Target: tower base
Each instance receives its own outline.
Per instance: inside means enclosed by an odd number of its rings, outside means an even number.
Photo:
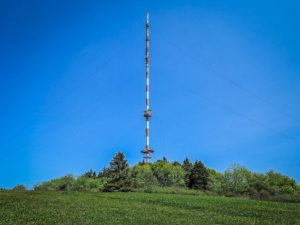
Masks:
[[[148,150],[150,149],[146,150],[144,150],[140,151],[144,154],[147,154],[142,158],[146,159],[146,163],[149,163],[149,159],[153,158],[148,154],[154,153],[154,150]]]

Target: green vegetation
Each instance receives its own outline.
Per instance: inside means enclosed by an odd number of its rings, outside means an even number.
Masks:
[[[75,178],[72,173],[60,178],[35,184],[33,189],[37,191],[69,191],[116,192],[114,191],[129,192],[162,193],[168,193],[190,195],[214,196],[238,197],[261,200],[268,200],[272,201],[300,203],[300,188],[294,179],[271,170],[265,173],[255,173],[250,171],[244,166],[234,163],[230,165],[224,173],[217,172],[213,169],[208,168],[198,159],[192,164],[187,157],[182,164],[175,162],[170,163],[165,157],[161,160],[148,164],[141,162],[136,165],[129,167],[126,159],[124,153],[119,151],[112,159],[108,168],[104,167],[98,175],[92,169],[81,176]]]
[[[23,184],[18,184],[14,187],[13,188],[12,190],[23,191],[27,190],[27,186]]]
[[[135,193],[130,192],[126,193],[100,193],[84,192],[28,191],[24,192],[14,191],[0,191],[0,224],[244,224],[300,224],[300,205],[298,204],[269,202],[252,200],[240,198],[232,198],[182,195]]]

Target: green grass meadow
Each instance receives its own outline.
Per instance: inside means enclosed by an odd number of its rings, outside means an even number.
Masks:
[[[31,191],[0,191],[0,224],[111,224],[141,224],[145,225],[150,224],[257,224],[300,224],[300,204],[257,201],[248,199],[186,195],[133,193],[102,193],[80,192],[53,192],[49,191],[45,192]]]

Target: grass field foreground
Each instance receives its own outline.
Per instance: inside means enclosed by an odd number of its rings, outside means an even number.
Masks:
[[[165,224],[275,224],[300,224],[300,204],[268,202],[234,198],[194,196],[165,194],[127,193],[105,193],[71,192],[60,192],[14,191],[0,191],[0,224]]]

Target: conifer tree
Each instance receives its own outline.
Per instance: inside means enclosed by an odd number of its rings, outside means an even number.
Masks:
[[[108,178],[110,174],[109,169],[110,168],[107,168],[104,166],[101,172],[100,171],[97,177],[100,178]]]
[[[81,176],[88,178],[93,178],[94,173],[97,173],[94,171],[93,173],[93,171],[91,168],[90,171],[87,172],[83,175]]]
[[[107,183],[104,187],[104,191],[130,191],[131,189],[132,183],[129,172],[129,167],[127,161],[123,152],[118,151],[116,155],[111,159],[110,165],[108,169],[109,177],[108,176],[109,179]]]
[[[166,157],[164,156],[163,155],[163,160],[161,160],[165,162],[168,163],[168,161]]]
[[[182,167],[184,170],[186,174],[185,175],[185,185],[188,186],[189,184],[189,179],[191,171],[193,167],[193,165],[189,160],[187,157],[183,162]]]
[[[203,163],[200,161],[196,160],[196,161],[194,164],[189,177],[189,182],[188,186],[193,189],[206,190],[207,188],[208,181],[208,177],[209,175],[207,170]]]

